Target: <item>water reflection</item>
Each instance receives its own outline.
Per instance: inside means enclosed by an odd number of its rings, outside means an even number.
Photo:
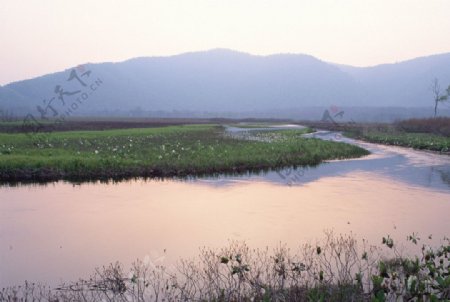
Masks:
[[[363,145],[373,153],[361,159],[330,162],[301,170],[288,169],[266,173],[185,180],[136,180],[113,184],[97,183],[85,183],[78,185],[62,182],[41,186],[1,187],[0,192],[0,286],[22,283],[25,280],[43,281],[55,285],[63,280],[75,280],[80,277],[86,277],[95,267],[119,260],[127,265],[139,257],[166,252],[166,261],[172,263],[181,257],[193,257],[201,246],[216,247],[225,246],[230,239],[245,240],[252,247],[274,246],[282,242],[294,247],[304,242],[321,238],[325,228],[344,233],[354,232],[376,244],[387,234],[402,240],[415,231],[425,237],[432,233],[435,241],[449,234],[450,222],[447,217],[450,212],[449,157],[399,148],[349,141]],[[318,133],[325,138],[334,139],[334,133]]]
[[[26,279],[46,281],[55,284],[62,279],[71,280],[86,276],[97,266],[118,260],[128,264],[138,257],[142,258],[152,252],[167,250],[167,261],[174,261],[180,257],[195,256],[200,246],[217,247],[225,245],[229,239],[245,240],[254,247],[274,246],[282,241],[293,247],[303,242],[321,237],[324,229],[334,229],[338,232],[348,233],[352,231],[376,243],[388,233],[401,238],[414,231],[424,235],[434,234],[434,238],[442,238],[450,228],[450,223],[447,218],[450,208],[448,193],[412,186],[368,172],[356,171],[339,176],[329,176],[298,186],[282,186],[268,182],[243,180],[227,186],[212,186],[209,181],[192,183],[176,181],[132,181],[114,185],[98,184],[84,184],[76,187],[65,182],[46,187],[2,189],[0,208],[0,259],[1,285],[17,283]]]
[[[333,177],[345,175],[355,171],[372,173],[375,177],[392,179],[404,182],[409,186],[415,186],[442,191],[449,192],[450,188],[450,156],[424,151],[419,151],[406,148],[389,146],[367,143],[347,138],[335,132],[325,131],[321,131],[304,136],[329,140],[340,141],[358,145],[370,151],[370,155],[362,158],[345,160],[329,161],[314,167],[301,167],[284,169],[277,171],[265,172],[236,176],[209,177],[205,180],[212,185],[222,185],[231,184],[245,180],[249,181],[253,180],[268,181],[274,183],[286,185],[301,185],[316,181],[324,177]],[[233,128],[232,131],[237,132],[241,128]],[[247,132],[253,131],[247,129],[243,130]]]
[[[445,170],[438,170],[439,173],[441,177],[442,182],[443,182],[450,186],[450,169],[447,167],[445,167]]]

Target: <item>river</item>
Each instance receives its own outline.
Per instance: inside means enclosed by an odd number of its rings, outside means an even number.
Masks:
[[[312,242],[323,237],[324,230],[333,230],[337,233],[354,233],[357,238],[364,238],[379,246],[382,237],[388,235],[402,240],[415,231],[424,239],[436,243],[450,232],[450,156],[403,148],[366,143],[342,137],[339,133],[321,131],[309,135],[324,139],[338,140],[359,145],[371,151],[371,155],[359,159],[330,161],[315,167],[282,170],[275,172],[183,180],[135,180],[111,184],[99,183],[74,184],[62,181],[46,185],[25,185],[16,187],[0,186],[0,287],[21,284],[24,280],[45,282],[52,285],[87,277],[96,267],[119,261],[127,265],[138,258],[172,264],[180,258],[194,257],[202,246],[214,248],[226,245],[232,240],[244,241],[252,247],[276,246],[282,243],[294,248],[305,242]]]

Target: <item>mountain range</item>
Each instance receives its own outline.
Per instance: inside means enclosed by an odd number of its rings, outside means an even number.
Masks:
[[[260,56],[224,49],[215,49],[207,51],[187,53],[165,57],[140,57],[117,63],[91,63],[35,78],[11,83],[0,87],[0,109],[13,111],[19,114],[31,113],[40,116],[47,106],[46,114],[89,115],[124,113],[136,114],[150,112],[154,114],[168,112],[210,112],[214,113],[265,112],[267,117],[272,112],[299,110],[303,108],[338,106],[344,108],[356,107],[371,108],[430,108],[430,114],[433,103],[433,97],[429,88],[433,78],[439,79],[443,92],[450,83],[450,53],[418,58],[402,62],[368,67],[355,67],[325,62],[312,56],[300,54],[281,54]]]

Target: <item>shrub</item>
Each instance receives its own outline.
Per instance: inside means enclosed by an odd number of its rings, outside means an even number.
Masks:
[[[332,232],[326,232],[325,239],[315,244],[305,244],[295,253],[282,244],[273,250],[265,249],[252,249],[242,242],[231,242],[229,246],[218,250],[202,248],[198,259],[184,259],[171,268],[161,264],[142,261],[136,261],[126,273],[121,264],[117,263],[98,269],[90,279],[63,285],[53,290],[43,285],[26,283],[22,286],[4,288],[0,293],[0,301],[26,301],[34,299],[49,301],[400,301],[442,301],[450,298],[450,281],[448,256],[450,252],[449,240],[445,239],[442,245],[434,249],[427,245],[423,245],[421,255],[409,257],[401,256],[393,239],[388,236],[383,240],[387,254],[380,247],[370,246],[364,241],[359,245],[353,235],[336,235]],[[416,244],[420,239],[414,234],[407,239]]]

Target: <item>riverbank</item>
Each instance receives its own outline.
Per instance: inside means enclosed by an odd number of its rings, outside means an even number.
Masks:
[[[325,160],[351,158],[367,155],[368,151],[356,146],[341,143],[302,138],[310,129],[264,131],[253,134],[262,139],[240,139],[226,134],[224,128],[219,125],[180,125],[153,128],[123,129],[100,131],[76,131],[41,133],[26,133],[0,134],[0,182],[43,182],[61,180],[77,181],[108,180],[117,180],[138,177],[150,178],[195,176],[222,173],[237,173],[280,168],[290,166],[316,165]]]
[[[227,246],[220,249],[202,248],[197,259],[182,259],[175,265],[166,265],[164,261],[165,255],[135,261],[128,270],[119,262],[98,268],[90,278],[52,288],[36,283],[27,282],[21,286],[6,287],[0,290],[1,301],[37,300],[60,301],[140,301],[262,301],[447,301],[450,297],[450,280],[448,266],[449,240],[445,238],[440,246],[432,246],[424,242],[414,233],[406,238],[414,245],[423,245],[422,253],[412,255],[404,255],[400,252],[398,242],[388,235],[382,238],[382,246],[368,246],[365,242],[359,243],[353,235],[337,235],[328,230],[324,239],[313,244],[303,244],[299,249],[294,251],[281,244],[272,250],[251,248],[244,242],[232,242]]]
[[[422,133],[410,133],[392,132],[392,133],[369,130],[365,132],[344,132],[344,135],[349,137],[363,140],[368,142],[413,148],[413,149],[435,151],[444,154],[450,154],[450,138],[437,135]]]
[[[306,122],[303,124],[316,128],[342,132],[349,137],[375,143],[413,148],[413,149],[434,151],[444,154],[450,154],[450,118],[442,117],[440,118],[418,119],[413,119],[401,121],[392,124],[344,123],[318,122]]]
[[[246,124],[250,125],[265,124],[280,124],[293,123],[289,120],[277,119],[254,119],[250,118],[244,119],[218,118],[156,118],[122,117],[73,117],[61,122],[57,122],[53,120],[44,120],[25,122],[23,118],[12,118],[8,120],[0,120],[0,133],[54,132],[77,131],[111,130],[116,129],[151,128],[170,126],[174,126],[200,124]]]

